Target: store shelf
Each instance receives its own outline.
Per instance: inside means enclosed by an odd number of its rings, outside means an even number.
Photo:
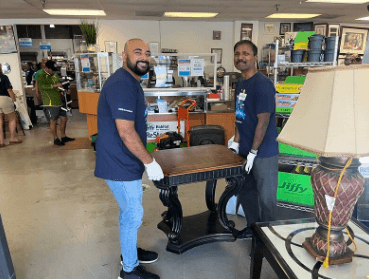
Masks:
[[[276,117],[283,118],[289,118],[291,114],[288,114],[276,113]]]
[[[279,66],[294,67],[316,67],[329,66],[333,65],[333,62],[309,62],[299,63],[283,62],[279,62],[277,66],[277,64],[274,65],[274,68],[278,68]]]
[[[317,160],[314,158],[302,157],[298,157],[282,155],[280,154],[278,158],[278,163],[281,164],[295,166],[299,165],[305,167],[314,167],[318,165]]]

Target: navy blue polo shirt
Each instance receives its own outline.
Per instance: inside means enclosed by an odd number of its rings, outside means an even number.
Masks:
[[[270,121],[263,140],[258,149],[258,153],[257,157],[262,158],[268,158],[279,154],[278,148],[276,123],[275,118],[275,89],[271,81],[266,77],[260,73],[257,73],[247,80],[240,79],[236,86],[236,123],[240,136],[240,142],[239,151],[240,155],[246,157],[251,149],[255,135],[255,131],[258,121],[257,115],[261,113],[270,113]]]
[[[122,68],[119,68],[113,75],[108,78],[103,87],[99,97],[97,114],[98,120],[98,134],[96,142],[96,159],[95,176],[105,179],[120,181],[131,181],[141,179],[144,171],[144,165],[137,157],[130,152],[123,142],[119,135],[116,125],[115,120],[120,119],[134,121],[134,127],[145,147],[147,141],[146,132],[146,118],[147,114],[146,109],[144,93],[140,84],[131,74]]]
[[[9,80],[9,79],[6,75],[2,74],[0,74],[0,96],[5,96],[10,97],[10,96],[7,90],[9,89],[13,89],[13,88]]]

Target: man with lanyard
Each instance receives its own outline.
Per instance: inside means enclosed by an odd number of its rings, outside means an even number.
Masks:
[[[256,222],[263,221],[272,221],[276,219],[276,195],[278,183],[278,144],[276,140],[277,134],[275,119],[275,89],[271,81],[261,73],[257,72],[255,65],[257,61],[257,47],[250,41],[244,40],[237,43],[234,48],[234,64],[237,69],[241,71],[242,77],[238,82],[236,88],[236,130],[235,137],[230,149],[248,159],[245,168],[246,172],[244,185],[242,186],[238,195],[241,204],[245,212],[247,221],[247,225],[246,229],[242,231],[240,237],[248,237],[252,236],[251,225]]]
[[[57,69],[54,61],[46,61],[44,70],[38,76],[37,81],[37,85],[41,92],[43,103],[44,108],[50,119],[50,129],[52,134],[54,138],[54,145],[63,146],[67,142],[75,140],[74,138],[70,138],[66,136],[66,124],[68,120],[67,116],[65,111],[61,109],[62,103],[61,96],[58,87],[62,87],[62,85],[59,81],[59,76],[55,73]],[[60,128],[61,138],[60,140],[57,133],[56,124],[60,115]]]
[[[131,39],[126,43],[123,54],[123,67],[117,70],[113,75],[108,78],[103,87],[98,101],[98,135],[96,143],[96,161],[95,176],[105,179],[119,205],[119,224],[121,251],[122,255],[121,259],[123,267],[118,278],[125,279],[157,279],[161,277],[147,271],[140,263],[151,263],[157,260],[158,256],[155,252],[146,251],[137,247],[137,234],[142,221],[143,214],[142,199],[142,176],[145,169],[150,180],[161,180],[164,176],[161,167],[152,157],[146,149],[147,136],[146,131],[146,119],[147,113],[144,93],[140,84],[141,77],[149,71],[150,51],[147,44],[140,39]]]

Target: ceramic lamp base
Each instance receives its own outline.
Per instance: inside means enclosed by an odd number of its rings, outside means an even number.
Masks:
[[[309,238],[306,238],[302,245],[308,253],[312,256],[318,261],[324,262],[326,255],[322,255],[322,253],[317,250],[316,250],[315,246],[312,241],[312,237],[307,237]],[[329,257],[329,265],[337,265],[352,262],[352,258],[354,254],[354,253],[350,248],[346,248],[346,252],[336,257]]]

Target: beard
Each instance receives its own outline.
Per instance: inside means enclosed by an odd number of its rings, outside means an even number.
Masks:
[[[149,73],[149,63],[146,61],[137,61],[136,64],[132,63],[129,57],[127,57],[127,66],[131,71],[140,76],[144,76],[148,71]],[[138,63],[143,63],[147,65],[147,68],[145,70],[141,70],[138,66]]]

